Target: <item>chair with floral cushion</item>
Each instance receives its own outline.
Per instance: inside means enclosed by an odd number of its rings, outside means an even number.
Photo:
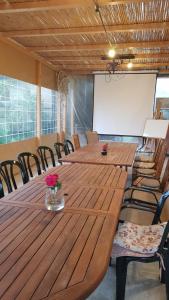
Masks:
[[[169,242],[168,238],[169,230],[169,221],[165,223],[158,224],[161,213],[163,208],[166,201],[169,197],[169,191],[168,191],[162,195],[162,196],[157,207],[153,220],[152,225],[146,226],[134,224],[129,222],[125,222],[120,224],[114,240],[112,251],[111,259],[116,257],[116,300],[125,300],[125,287],[126,283],[127,269],[129,262],[134,261],[145,263],[149,263],[157,261],[160,263],[162,270],[161,282],[166,283],[166,289],[167,299],[169,299]]]

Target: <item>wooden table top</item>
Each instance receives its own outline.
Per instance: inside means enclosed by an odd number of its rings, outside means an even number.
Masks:
[[[48,174],[56,173],[59,174],[59,179],[62,183],[64,185],[71,185],[75,184],[77,186],[84,185],[88,186],[118,188],[122,188],[123,190],[126,186],[127,178],[128,173],[121,168],[118,168],[112,165],[101,165],[89,164],[85,164],[73,163],[75,164],[70,164],[59,166],[49,169],[45,175],[39,176],[37,178],[38,181],[44,182],[44,177]]]
[[[98,142],[98,143],[85,146],[66,156],[65,156],[61,159],[59,159],[60,162],[83,163],[93,164],[112,165],[118,166],[131,167],[133,164],[137,147],[137,144],[112,142],[108,144],[108,148],[107,155],[103,156],[101,153],[102,147],[104,143],[100,142]]]
[[[10,299],[24,300],[31,299],[35,300],[46,299],[65,300],[67,296],[70,299],[85,299],[96,287],[104,275],[106,271],[111,251],[111,244],[115,231],[116,224],[113,217],[102,214],[85,213],[70,211],[61,213],[57,213],[31,208],[19,208],[15,206],[11,206],[2,205],[0,208],[1,219],[0,228],[0,260],[1,264],[0,277],[0,298],[5,300]]]
[[[58,213],[47,211],[44,202],[46,191],[43,176],[38,177],[14,192],[0,199],[0,260],[1,264],[0,273],[0,299],[17,299],[26,300],[31,299],[38,300],[42,299],[65,300],[67,296],[71,300],[76,300],[85,299],[97,286],[102,279],[106,271],[109,261],[112,245],[113,237],[115,233],[124,191],[124,188],[115,188],[119,184],[114,182],[113,177],[115,171],[113,166],[108,168],[110,175],[105,181],[106,186],[100,185],[99,180],[104,169],[106,175],[105,165],[100,168],[90,166],[91,177],[92,183],[87,187],[87,166],[81,168],[81,172],[85,175],[80,177],[80,165],[68,165],[52,169],[48,172],[56,172],[59,168],[60,179],[66,178],[63,186],[66,193],[65,200],[66,204],[64,210]],[[73,180],[71,181],[70,175],[75,176],[76,172],[81,183],[77,186]],[[124,183],[126,172],[121,170],[118,179]],[[113,181],[114,183],[114,189],[110,186]],[[84,185],[82,179],[84,177]],[[120,168],[116,170],[119,172]]]

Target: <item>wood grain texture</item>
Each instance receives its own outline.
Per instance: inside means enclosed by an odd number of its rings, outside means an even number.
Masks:
[[[89,165],[85,164],[72,164],[49,169],[47,173],[42,175],[33,180],[14,192],[0,199],[0,299],[7,300],[5,299],[29,300],[52,299],[59,300],[68,298],[73,300],[84,299],[94,290],[102,279],[106,271],[109,261],[113,239],[116,229],[126,181],[127,177],[127,173],[120,168],[116,168],[112,166]],[[63,184],[64,191],[67,195],[65,197],[65,209],[59,213],[47,211],[44,203],[46,188],[44,177],[48,173],[58,173]]]
[[[103,143],[99,142],[99,143],[88,145],[70,154],[59,160],[60,161],[64,162],[79,163],[96,164],[105,165],[112,165],[124,167],[131,167],[133,164],[134,159],[137,146],[137,144],[121,143],[109,143],[108,147],[108,151],[106,156],[103,156],[101,153]]]

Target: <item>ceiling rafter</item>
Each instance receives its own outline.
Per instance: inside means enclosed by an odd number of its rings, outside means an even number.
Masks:
[[[75,69],[79,69],[83,68],[83,70],[88,69],[96,70],[98,69],[102,69],[106,70],[106,65],[108,64],[94,64],[90,65],[91,64],[87,65],[66,65],[65,69],[71,69],[71,68]],[[136,68],[140,68],[157,67],[155,68],[164,67],[168,67],[169,65],[169,61],[165,63],[134,63],[132,69]],[[127,63],[123,63],[117,68],[123,68],[123,67],[127,69]],[[56,67],[60,67],[64,68],[64,66],[62,65],[55,65]]]
[[[104,33],[104,31],[103,26],[97,26],[78,27],[72,28],[54,28],[42,29],[20,30],[1,31],[0,36],[5,37],[26,37],[47,36],[56,35],[54,36],[70,35],[91,34]],[[121,32],[131,32],[147,30],[162,30],[169,29],[169,22],[152,22],[150,23],[130,24],[126,24],[106,26],[107,33],[108,32],[112,33]]]
[[[49,46],[31,46],[26,48],[30,50],[30,51],[41,52],[60,51],[81,51],[86,50],[90,51],[95,50],[107,50],[109,49],[109,45],[106,43],[102,44],[92,44],[70,45],[59,45],[53,46],[55,45]],[[130,48],[128,49],[137,48],[162,48],[169,47],[169,42],[168,40],[166,41],[151,41],[135,42],[123,43],[113,44],[114,48],[117,49],[123,49]]]
[[[62,9],[72,8],[81,7],[94,6],[94,4],[93,0],[38,0],[40,1],[35,1],[15,2],[8,4],[4,3],[0,3],[0,13],[13,13],[24,12],[41,11],[45,10]],[[149,0],[110,0],[112,1],[106,0],[100,0],[98,1],[99,5],[116,5],[134,3],[143,3],[141,2],[147,3],[151,1]]]
[[[51,62],[60,61],[70,62],[69,61],[77,62],[75,61],[86,61],[84,60],[90,61],[101,60],[101,55],[96,55],[98,56],[73,56],[75,57],[70,56],[52,57],[44,57]],[[169,52],[167,53],[144,53],[136,54],[132,53],[135,55],[135,59],[151,59],[158,58],[156,59],[163,58],[161,59],[168,58],[169,60]],[[102,61],[111,61],[110,57],[109,59],[105,59]]]

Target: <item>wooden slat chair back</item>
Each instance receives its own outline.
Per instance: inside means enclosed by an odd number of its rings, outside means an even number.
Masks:
[[[155,165],[158,163],[159,157],[163,147],[163,145],[165,141],[165,140],[160,139],[158,142],[157,147],[156,145],[156,149],[154,155],[154,159]]]
[[[168,147],[168,142],[164,141],[161,148],[161,152],[159,154],[155,169],[156,169],[156,177],[159,178],[160,178],[160,177],[164,163],[165,160]]]
[[[98,133],[95,131],[86,131],[86,136],[88,145],[89,144],[93,144],[98,142],[99,140]]]
[[[22,165],[22,164],[17,161],[13,160],[7,160],[0,163],[0,175],[7,188],[8,193],[10,193],[14,190],[18,188],[17,185],[17,183],[16,176],[20,176],[23,183],[24,184],[29,181],[28,180],[26,174]],[[19,177],[18,180],[19,181],[20,181]]]
[[[166,188],[167,185],[168,187],[169,181],[169,158],[168,161],[167,161],[163,176],[161,182],[160,187],[163,192]]]
[[[45,172],[49,167],[49,163],[51,163],[54,168],[56,165],[55,161],[54,154],[51,148],[47,146],[39,146],[37,149],[37,151],[41,159],[42,167]]]
[[[58,139],[60,143],[64,143],[65,139],[65,132],[63,131],[62,130],[59,134],[59,139]]]
[[[72,140],[75,150],[78,150],[80,147],[80,142],[78,134],[73,134],[72,136]]]
[[[31,177],[32,178],[37,175],[41,175],[41,168],[39,160],[37,156],[37,155],[34,154],[29,152],[23,152],[18,155],[18,160],[22,165],[26,174],[28,182],[29,181]],[[34,170],[34,165],[35,167],[35,173]]]

